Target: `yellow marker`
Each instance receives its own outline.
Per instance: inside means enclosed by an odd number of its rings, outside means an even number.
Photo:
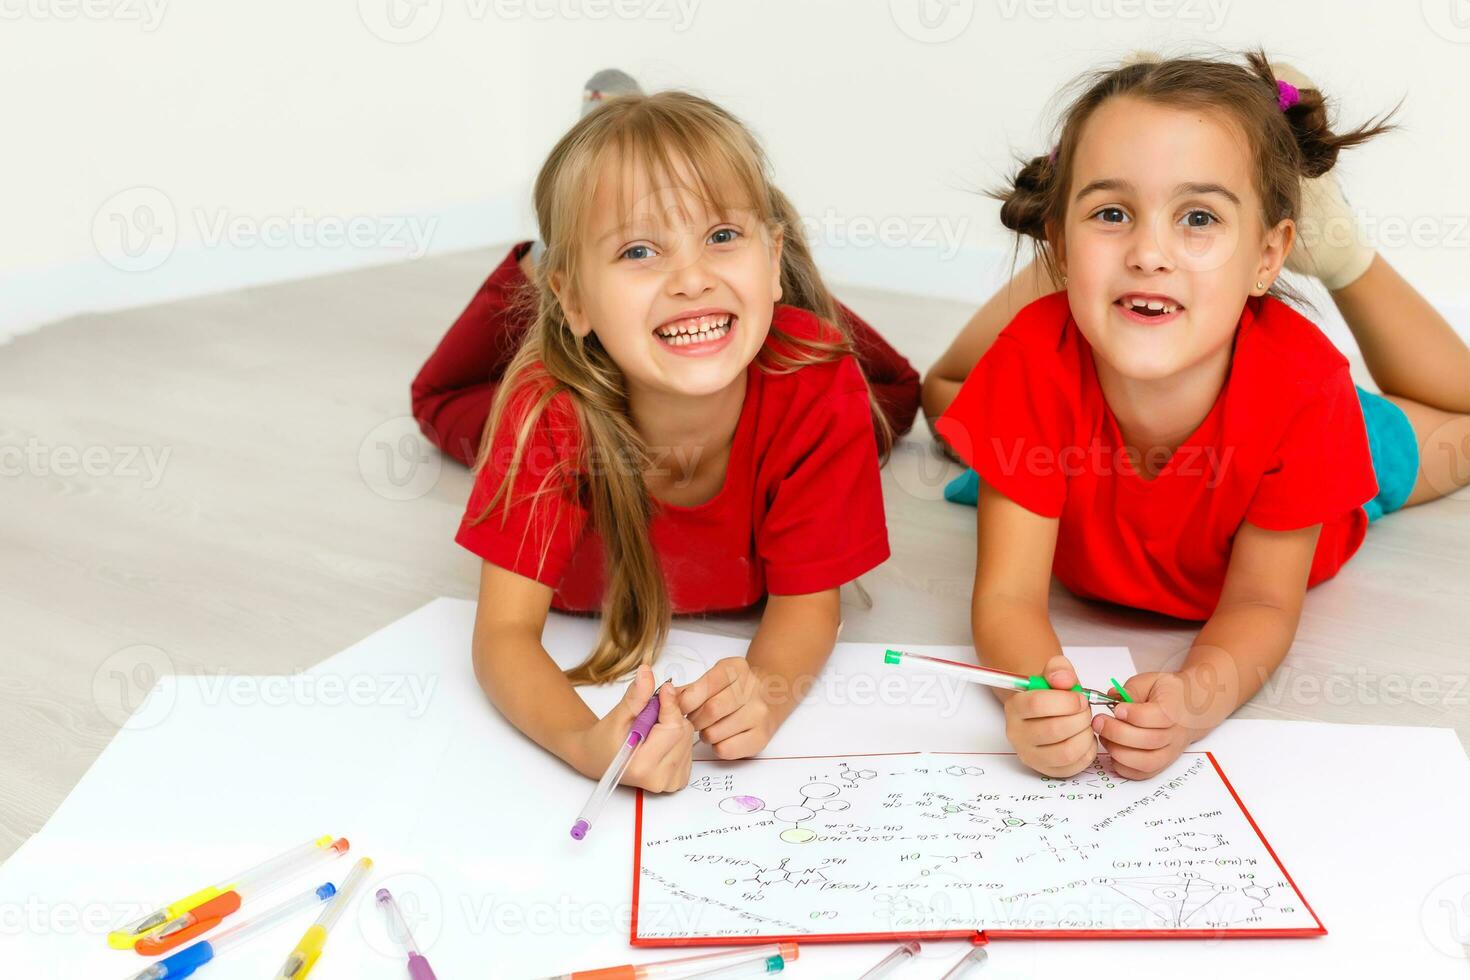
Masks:
[[[335,856],[334,839],[330,834],[298,846],[277,857],[169,904],[118,930],[109,933],[107,939],[109,946],[119,949],[132,949],[138,941],[155,933],[174,919],[227,892],[238,889],[242,885],[249,887],[271,879],[282,879],[285,875],[296,873],[306,864],[325,856]]]
[[[349,905],[362,885],[372,867],[372,859],[364,857],[357,862],[337,892],[313,925],[309,927],[289,956],[276,976],[276,980],[304,980],[319,959],[330,930]]]

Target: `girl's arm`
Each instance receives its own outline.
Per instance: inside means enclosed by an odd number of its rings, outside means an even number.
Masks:
[[[706,674],[679,690],[679,706],[720,759],[746,758],[759,753],[805,695],[834,648],[840,623],[839,589],[803,595],[769,596],[760,624],[745,657],[727,658],[716,663]]]
[[[540,643],[553,593],[550,587],[484,561],[472,646],[473,665],[478,682],[495,707],[520,731],[587,777],[599,778],[626,737],[634,718],[653,694],[652,672],[643,667],[624,701],[600,720],[586,705]],[[656,791],[678,789],[688,780],[693,728],[677,709],[671,686],[659,692],[662,702],[659,719],[635,755],[622,782]]]
[[[981,357],[1020,310],[1035,300],[1060,288],[1040,264],[1033,261],[1006,283],[978,310],[955,337],[948,348],[924,375],[921,396],[924,414],[937,443],[948,453],[949,448],[933,429],[933,423],[944,413]]]
[[[1192,742],[1204,736],[1255,694],[1284,658],[1294,640],[1321,525],[1287,531],[1265,530],[1246,523],[1237,531],[1219,605],[1195,640],[1180,670],[1172,673],[1146,673],[1132,678],[1125,686],[1138,703],[1116,707],[1112,720],[1099,715],[1096,728],[1121,775],[1130,778],[1147,778],[1167,767]]]
[[[1004,703],[1007,735],[1023,763],[1042,774],[1056,777],[1071,776],[1091,763],[1096,754],[1096,741],[1090,725],[1091,713],[1086,697],[1070,690],[1078,681],[1049,620],[1049,589],[1059,521],[1032,513],[981,480],[977,506],[977,562],[972,604],[972,627],[978,658],[985,665],[1025,674],[1043,674],[1055,690],[1008,692],[991,689]]]
[[[981,480],[977,505],[977,555],[971,614],[974,643],[982,665],[1028,674],[1037,673],[1050,658],[1061,655],[1061,646],[1049,620],[1049,589],[1059,520],[1042,517],[1017,504]],[[1007,692],[990,689],[1006,697]]]

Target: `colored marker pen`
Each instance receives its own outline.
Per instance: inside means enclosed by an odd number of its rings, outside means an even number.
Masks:
[[[662,980],[672,978],[705,977],[708,970],[721,970],[733,967],[754,970],[759,963],[758,973],[775,972],[769,969],[771,958],[779,958],[784,962],[797,959],[799,955],[799,945],[793,942],[779,943],[687,956],[641,964],[633,964],[573,972],[550,977],[545,980]]]
[[[999,689],[1024,691],[1053,689],[1041,675],[1026,675],[924,655],[889,649],[885,653],[885,664],[909,667]],[[1090,704],[1111,706],[1128,699],[1121,687],[1117,687],[1123,698],[1083,687],[1079,684],[1073,686],[1071,690],[1084,694]]]
[[[858,980],[874,980],[887,975],[895,969],[902,963],[917,954],[920,949],[920,943],[916,941],[910,941],[901,945],[861,976]]]
[[[760,960],[754,960],[694,973],[688,974],[689,980],[696,978],[703,980],[732,980],[739,978],[754,976],[763,976],[783,972],[785,963],[784,957],[778,955],[774,955]]]
[[[384,910],[388,920],[389,931],[404,948],[407,955],[407,967],[411,980],[437,980],[434,972],[426,959],[419,951],[414,941],[405,917],[388,889],[382,888],[376,892],[376,898],[380,907]]]
[[[573,839],[580,841],[585,837],[615,788],[616,788],[632,759],[634,752],[644,739],[656,721],[659,711],[659,697],[657,691],[634,720],[631,730],[578,816],[570,832]]]
[[[260,866],[239,876],[230,889],[174,919],[159,929],[138,938],[134,948],[141,955],[159,955],[215,927],[226,917],[238,910],[245,901],[275,888],[296,876],[307,867],[323,859],[334,858],[348,851],[350,845],[347,839],[341,837],[324,848],[314,847],[295,856],[289,861],[283,859]]]
[[[364,857],[359,860],[313,925],[309,927],[292,951],[276,976],[275,980],[304,980],[319,959],[331,929],[352,901],[372,867],[372,859]]]
[[[149,966],[134,976],[131,980],[176,980],[193,974],[197,969],[231,949],[279,924],[300,911],[331,898],[336,890],[331,881],[286,901],[252,919],[224,930],[210,939],[195,943],[172,955]]]
[[[334,838],[328,835],[300,845],[270,860],[167,905],[118,930],[109,933],[107,939],[110,946],[121,949],[133,948],[140,938],[156,931],[171,921],[232,890],[242,883],[251,884],[278,875],[298,872],[317,859],[327,855],[336,856]]]
[[[981,946],[976,946],[969,951],[944,974],[942,980],[959,980],[966,975],[973,969],[978,969],[984,964],[988,957],[986,949]]]

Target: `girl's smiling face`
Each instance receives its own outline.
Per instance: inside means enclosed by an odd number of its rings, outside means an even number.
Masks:
[[[564,282],[552,281],[572,331],[582,338],[592,332],[626,377],[630,390],[690,396],[712,395],[740,382],[768,336],[774,305],[780,298],[780,232],[772,234],[757,212],[747,207],[718,207],[690,188],[699,185],[677,170],[670,186],[655,187],[640,168],[627,173],[613,159],[602,169],[577,257],[574,290]]]
[[[1141,381],[1168,379],[1192,368],[1228,359],[1236,325],[1248,296],[1265,294],[1279,272],[1295,231],[1290,219],[1264,229],[1261,200],[1251,178],[1251,149],[1243,132],[1222,113],[1171,107],[1122,95],[1104,102],[1088,119],[1077,141],[1058,252],[1073,316],[1098,358],[1121,377]]]

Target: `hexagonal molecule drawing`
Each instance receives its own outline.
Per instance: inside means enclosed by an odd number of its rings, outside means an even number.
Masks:
[[[780,832],[780,839],[787,843],[808,843],[816,837],[816,831],[801,825],[816,818],[818,811],[838,812],[850,809],[850,802],[834,798],[841,792],[838,787],[829,783],[814,782],[801,787],[801,802],[771,808],[759,797],[744,795],[727,797],[718,804],[723,811],[734,814],[745,814],[768,811],[776,820],[791,825]]]

